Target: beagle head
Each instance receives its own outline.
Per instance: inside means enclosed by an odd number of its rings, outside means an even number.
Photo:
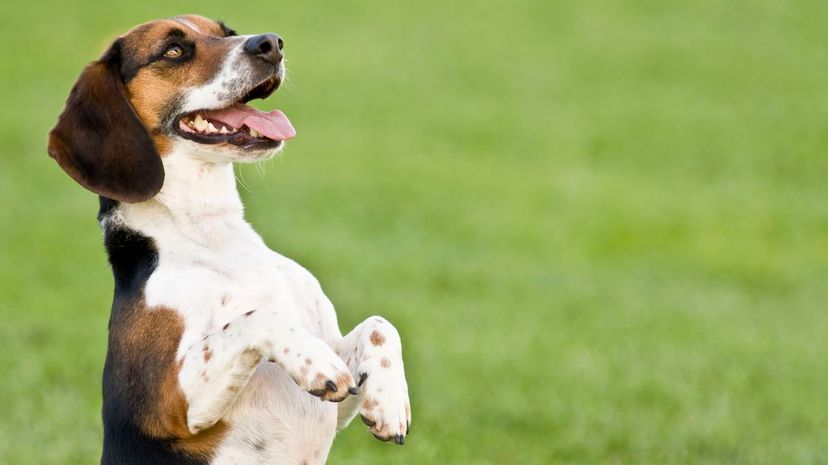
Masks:
[[[295,132],[290,122],[281,111],[264,112],[246,105],[250,100],[269,97],[280,85],[285,75],[282,39],[274,34],[240,36],[222,23],[193,15],[149,22],[133,28],[114,42],[100,59],[87,66],[72,89],[63,111],[49,136],[48,152],[71,177],[88,189],[105,197],[128,202],[144,201],[158,193],[164,182],[163,157],[186,155],[213,162],[256,161],[272,156]]]

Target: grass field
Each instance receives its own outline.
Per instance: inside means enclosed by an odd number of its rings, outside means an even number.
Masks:
[[[46,156],[45,139],[81,66],[97,56],[114,36],[139,22],[189,11],[222,18],[241,32],[277,31],[286,39],[290,84],[261,107],[284,109],[300,132],[280,160],[240,169],[248,218],[273,248],[301,262],[317,275],[336,306],[344,330],[372,314],[386,315],[402,332],[414,414],[411,437],[403,448],[377,443],[358,421],[336,439],[329,464],[828,464],[828,12],[824,0],[552,1],[354,2],[174,2],[154,0],[126,3],[6,2],[0,34],[0,318],[0,464],[95,464],[101,451],[100,383],[112,286],[95,217],[98,199],[76,185]]]

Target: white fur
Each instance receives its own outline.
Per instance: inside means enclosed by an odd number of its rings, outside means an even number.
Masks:
[[[163,158],[166,174],[164,186],[155,198],[138,204],[120,204],[115,220],[153,239],[159,252],[158,265],[144,288],[147,305],[173,309],[181,315],[185,327],[176,356],[183,361],[178,382],[188,402],[187,423],[193,434],[223,420],[231,428],[211,463],[228,464],[324,463],[338,427],[344,427],[358,411],[375,423],[372,432],[383,437],[405,434],[410,417],[399,335],[387,320],[372,316],[343,339],[338,327],[335,311],[316,279],[300,265],[270,250],[243,217],[243,207],[237,191],[231,163],[221,160],[192,142],[180,140],[174,151]],[[323,401],[305,391],[321,388],[316,374],[328,379],[342,378],[352,385],[365,372],[368,376],[359,396],[338,404]],[[240,159],[240,149],[227,148],[224,159]],[[384,344],[373,345],[370,334],[378,330]],[[205,105],[204,94],[192,100]],[[382,367],[383,358],[391,365]]]

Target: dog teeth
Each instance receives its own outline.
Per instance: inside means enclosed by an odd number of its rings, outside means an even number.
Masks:
[[[204,132],[207,130],[208,126],[209,123],[204,119],[203,119],[201,115],[196,115],[195,119],[194,120],[194,127],[200,132]]]
[[[258,138],[260,135],[255,129],[251,128],[249,130],[251,136],[255,138]]]
[[[242,130],[228,126],[223,123],[214,123],[210,121],[204,116],[200,114],[183,116],[180,120],[181,128],[186,128],[198,133],[205,134],[213,134],[230,135],[239,133]],[[261,137],[260,133],[249,128],[250,134],[254,137]]]

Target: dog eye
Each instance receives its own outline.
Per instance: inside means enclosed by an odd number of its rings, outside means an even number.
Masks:
[[[183,50],[180,46],[176,45],[173,45],[168,48],[164,53],[164,57],[173,59],[182,56],[183,52]]]

